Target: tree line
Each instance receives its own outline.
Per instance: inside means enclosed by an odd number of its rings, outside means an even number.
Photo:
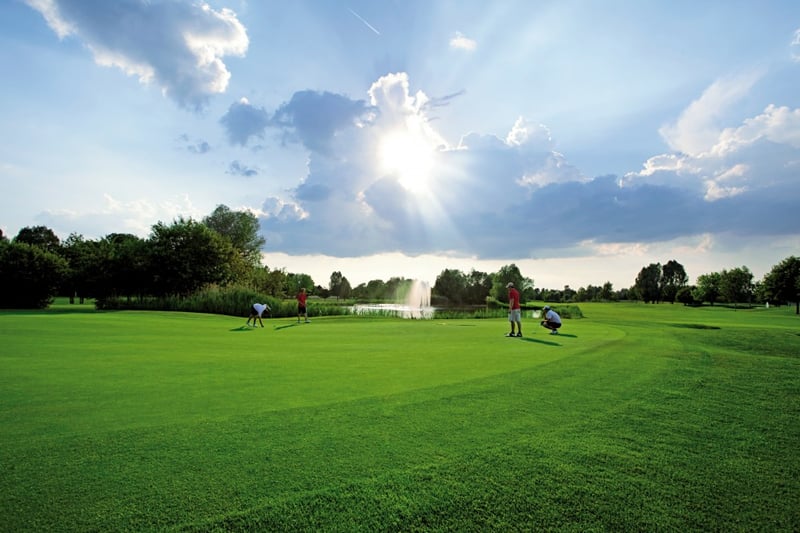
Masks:
[[[318,297],[372,301],[391,301],[405,296],[414,281],[397,276],[385,281],[377,279],[353,287],[340,271],[333,272],[326,287],[319,285],[307,274],[269,268],[261,264],[261,250],[266,241],[258,233],[258,219],[248,211],[233,211],[225,205],[220,205],[200,221],[180,217],[169,224],[157,222],[146,240],[131,234],[113,233],[93,241],[73,232],[62,243],[51,229],[41,226],[23,228],[11,241],[0,232],[0,308],[43,308],[50,304],[56,295],[69,297],[71,302],[94,298],[100,307],[108,300],[128,300],[168,296],[185,297],[208,286],[240,286],[278,299],[294,296],[302,286]],[[776,304],[794,302],[800,314],[800,258],[792,256],[779,263],[759,282],[754,282],[752,273],[745,266],[698,276],[696,285],[690,286],[685,268],[675,260],[647,265],[640,271],[632,287],[616,291],[609,281],[600,286],[590,285],[574,290],[567,285],[562,289],[535,288],[533,279],[523,276],[516,264],[505,265],[493,273],[472,270],[467,273],[454,269],[445,269],[437,277],[432,289],[432,304],[442,306],[471,306],[507,301],[506,283],[511,282],[519,289],[523,301],[571,302],[633,300],[693,304],[770,302]]]
[[[682,265],[673,259],[662,266],[660,263],[651,263],[640,271],[631,290],[636,299],[649,303],[668,302],[673,303],[678,302],[688,305],[727,303],[735,306],[739,304],[768,303],[778,305],[794,303],[796,314],[800,314],[800,257],[790,256],[776,265],[759,281],[755,281],[752,272],[744,266],[698,275],[696,285],[688,285],[688,277]]]

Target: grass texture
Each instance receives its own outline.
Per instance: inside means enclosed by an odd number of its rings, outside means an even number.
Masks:
[[[566,321],[561,335],[551,336],[530,317],[523,320],[524,339],[508,339],[506,320],[406,320],[381,317],[326,317],[299,324],[293,319],[265,320],[265,328],[245,328],[244,319],[202,314],[154,312],[72,312],[72,306],[42,312],[0,312],[0,530],[9,531],[519,531],[528,530],[605,531],[639,530],[798,531],[800,518],[800,320],[787,308],[740,310],[640,304],[582,304],[584,319]]]

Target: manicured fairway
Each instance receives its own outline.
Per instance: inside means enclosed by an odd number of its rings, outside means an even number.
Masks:
[[[507,339],[504,320],[407,320],[383,318],[313,318],[310,325],[283,319],[265,321],[265,328],[244,328],[244,319],[198,314],[142,312],[0,312],[0,531],[295,530],[320,531],[441,530],[740,530],[797,531],[800,523],[800,319],[787,308],[747,310],[635,304],[583,304],[584,319],[566,321],[562,336],[550,336],[530,318],[524,319],[525,339]]]

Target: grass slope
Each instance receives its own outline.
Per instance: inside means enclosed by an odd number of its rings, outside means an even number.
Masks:
[[[264,329],[243,328],[243,319],[183,313],[0,312],[0,522],[3,530],[176,530],[180,531],[315,530],[658,530],[662,529],[794,531],[800,528],[800,427],[800,321],[785,308],[767,310],[691,309],[668,305],[582,305],[586,319],[567,321],[561,336],[551,336],[526,318],[524,339],[503,338],[508,323],[502,320],[407,321],[383,318],[331,318],[300,325],[291,320],[266,320]]]

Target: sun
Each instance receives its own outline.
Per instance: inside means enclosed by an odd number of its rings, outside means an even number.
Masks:
[[[400,184],[411,192],[418,193],[427,192],[435,160],[435,151],[430,141],[423,135],[406,130],[387,134],[380,142],[378,150],[378,160],[382,171],[396,176]]]

